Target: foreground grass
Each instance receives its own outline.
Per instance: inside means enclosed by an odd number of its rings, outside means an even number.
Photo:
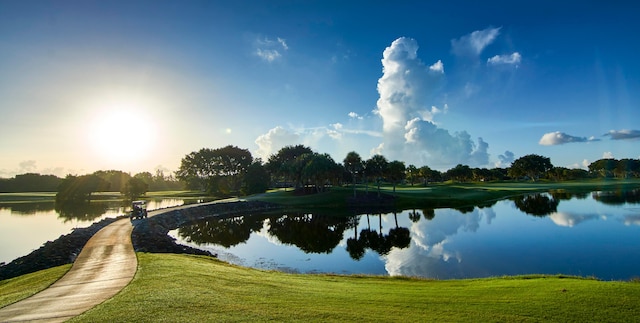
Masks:
[[[48,287],[65,274],[70,269],[71,265],[69,264],[21,276],[10,279],[0,281],[0,308],[28,297]]]
[[[122,321],[142,322],[265,321],[401,321],[405,322],[448,321],[576,321],[634,321],[640,314],[640,284],[627,282],[609,282],[557,276],[538,276],[442,281],[381,277],[317,275],[296,275],[238,267],[211,258],[194,256],[138,253],[139,269],[132,283],[112,299],[76,318],[71,322]]]

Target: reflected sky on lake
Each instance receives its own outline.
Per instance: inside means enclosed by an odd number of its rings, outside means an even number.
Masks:
[[[525,213],[513,200],[500,201],[491,207],[469,209],[464,212],[453,209],[437,209],[428,217],[430,210],[407,210],[395,214],[374,214],[357,216],[357,226],[347,226],[342,239],[329,254],[304,253],[297,246],[284,243],[269,232],[269,219],[264,221],[262,230],[253,234],[248,240],[230,248],[207,244],[198,246],[219,254],[221,259],[244,266],[293,272],[326,272],[356,274],[397,275],[447,279],[542,273],[593,276],[606,280],[615,279],[629,279],[640,275],[640,209],[636,203],[603,204],[586,195],[578,199],[555,199],[549,195],[526,200],[534,211],[533,215]],[[409,229],[411,242],[406,248],[392,247],[387,253],[381,248],[369,245],[359,260],[353,259],[348,251],[349,243],[363,239],[363,234],[374,232],[374,236],[389,237],[395,227]],[[198,247],[195,243],[188,243],[176,230],[170,234],[186,244]],[[529,204],[540,202],[554,211],[544,215],[543,208]]]

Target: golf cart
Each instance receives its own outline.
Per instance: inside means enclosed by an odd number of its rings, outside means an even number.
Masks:
[[[136,219],[140,219],[147,218],[146,201],[133,201],[132,204],[132,210],[130,214],[130,218],[131,220]]]

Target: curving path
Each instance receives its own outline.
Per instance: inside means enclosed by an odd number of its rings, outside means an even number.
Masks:
[[[75,261],[72,267],[63,277],[48,288],[26,299],[0,309],[0,322],[20,322],[25,321],[48,322],[62,322],[80,314],[103,302],[116,294],[130,282],[136,273],[137,265],[137,259],[131,241],[131,234],[133,227],[129,219],[125,218],[112,223],[99,231],[88,241]]]

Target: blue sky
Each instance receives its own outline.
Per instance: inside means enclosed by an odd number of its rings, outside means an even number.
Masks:
[[[640,5],[608,1],[579,3],[482,1],[97,1],[1,1],[0,12],[0,178],[22,173],[82,174],[101,169],[118,169],[131,172],[177,169],[183,156],[201,148],[219,148],[230,144],[250,150],[254,156],[265,159],[285,145],[304,144],[341,162],[349,151],[356,151],[365,159],[378,152],[390,159],[446,171],[460,163],[475,167],[508,166],[513,159],[533,153],[549,157],[555,166],[582,167],[603,157],[640,158],[640,65],[637,58]]]

